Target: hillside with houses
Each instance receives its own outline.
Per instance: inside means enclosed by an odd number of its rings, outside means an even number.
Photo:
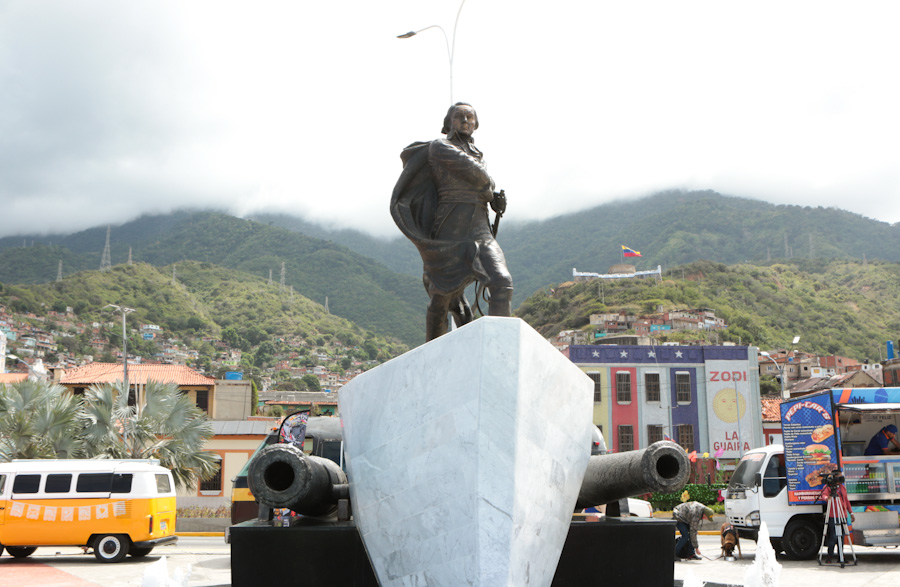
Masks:
[[[331,314],[321,305],[260,279],[210,265],[182,263],[180,277],[175,280],[149,265],[122,265],[109,272],[83,272],[46,286],[4,286],[0,292],[0,333],[5,339],[8,370],[26,373],[62,371],[95,362],[122,363],[125,356],[122,343],[123,326],[120,314],[108,305],[115,303],[135,310],[127,314],[125,325],[128,364],[162,364],[187,366],[223,380],[228,372],[241,372],[261,390],[274,389],[310,390],[337,389],[357,374],[407,349],[401,343],[390,341]]]

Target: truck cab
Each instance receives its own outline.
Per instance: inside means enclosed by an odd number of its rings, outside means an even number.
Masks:
[[[783,550],[788,557],[796,560],[814,558],[820,548],[824,521],[824,511],[822,505],[789,505],[787,495],[787,473],[783,445],[770,445],[749,451],[740,460],[729,483],[725,500],[725,512],[728,520],[738,531],[741,537],[757,540],[761,520],[765,520],[773,548],[778,552]]]

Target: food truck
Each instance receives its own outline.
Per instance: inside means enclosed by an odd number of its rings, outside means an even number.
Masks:
[[[739,462],[729,483],[725,501],[726,516],[742,536],[756,540],[761,521],[766,521],[773,547],[794,559],[809,559],[815,557],[821,545],[826,501],[821,498],[827,474],[842,470],[854,518],[851,528],[854,544],[868,546],[900,545],[900,453],[866,456],[864,452],[871,439],[884,427],[891,424],[900,427],[900,388],[848,388],[830,390],[783,402],[781,408],[783,445],[772,445],[748,451]]]

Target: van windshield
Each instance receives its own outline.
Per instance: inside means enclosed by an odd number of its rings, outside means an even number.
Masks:
[[[760,472],[763,461],[765,457],[765,453],[751,453],[745,455],[738,464],[732,476],[728,486],[730,488],[744,488],[754,486],[756,474]]]

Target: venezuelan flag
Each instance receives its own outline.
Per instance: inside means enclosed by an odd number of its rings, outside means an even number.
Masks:
[[[623,257],[641,257],[641,253],[623,245],[621,246],[623,253]]]

